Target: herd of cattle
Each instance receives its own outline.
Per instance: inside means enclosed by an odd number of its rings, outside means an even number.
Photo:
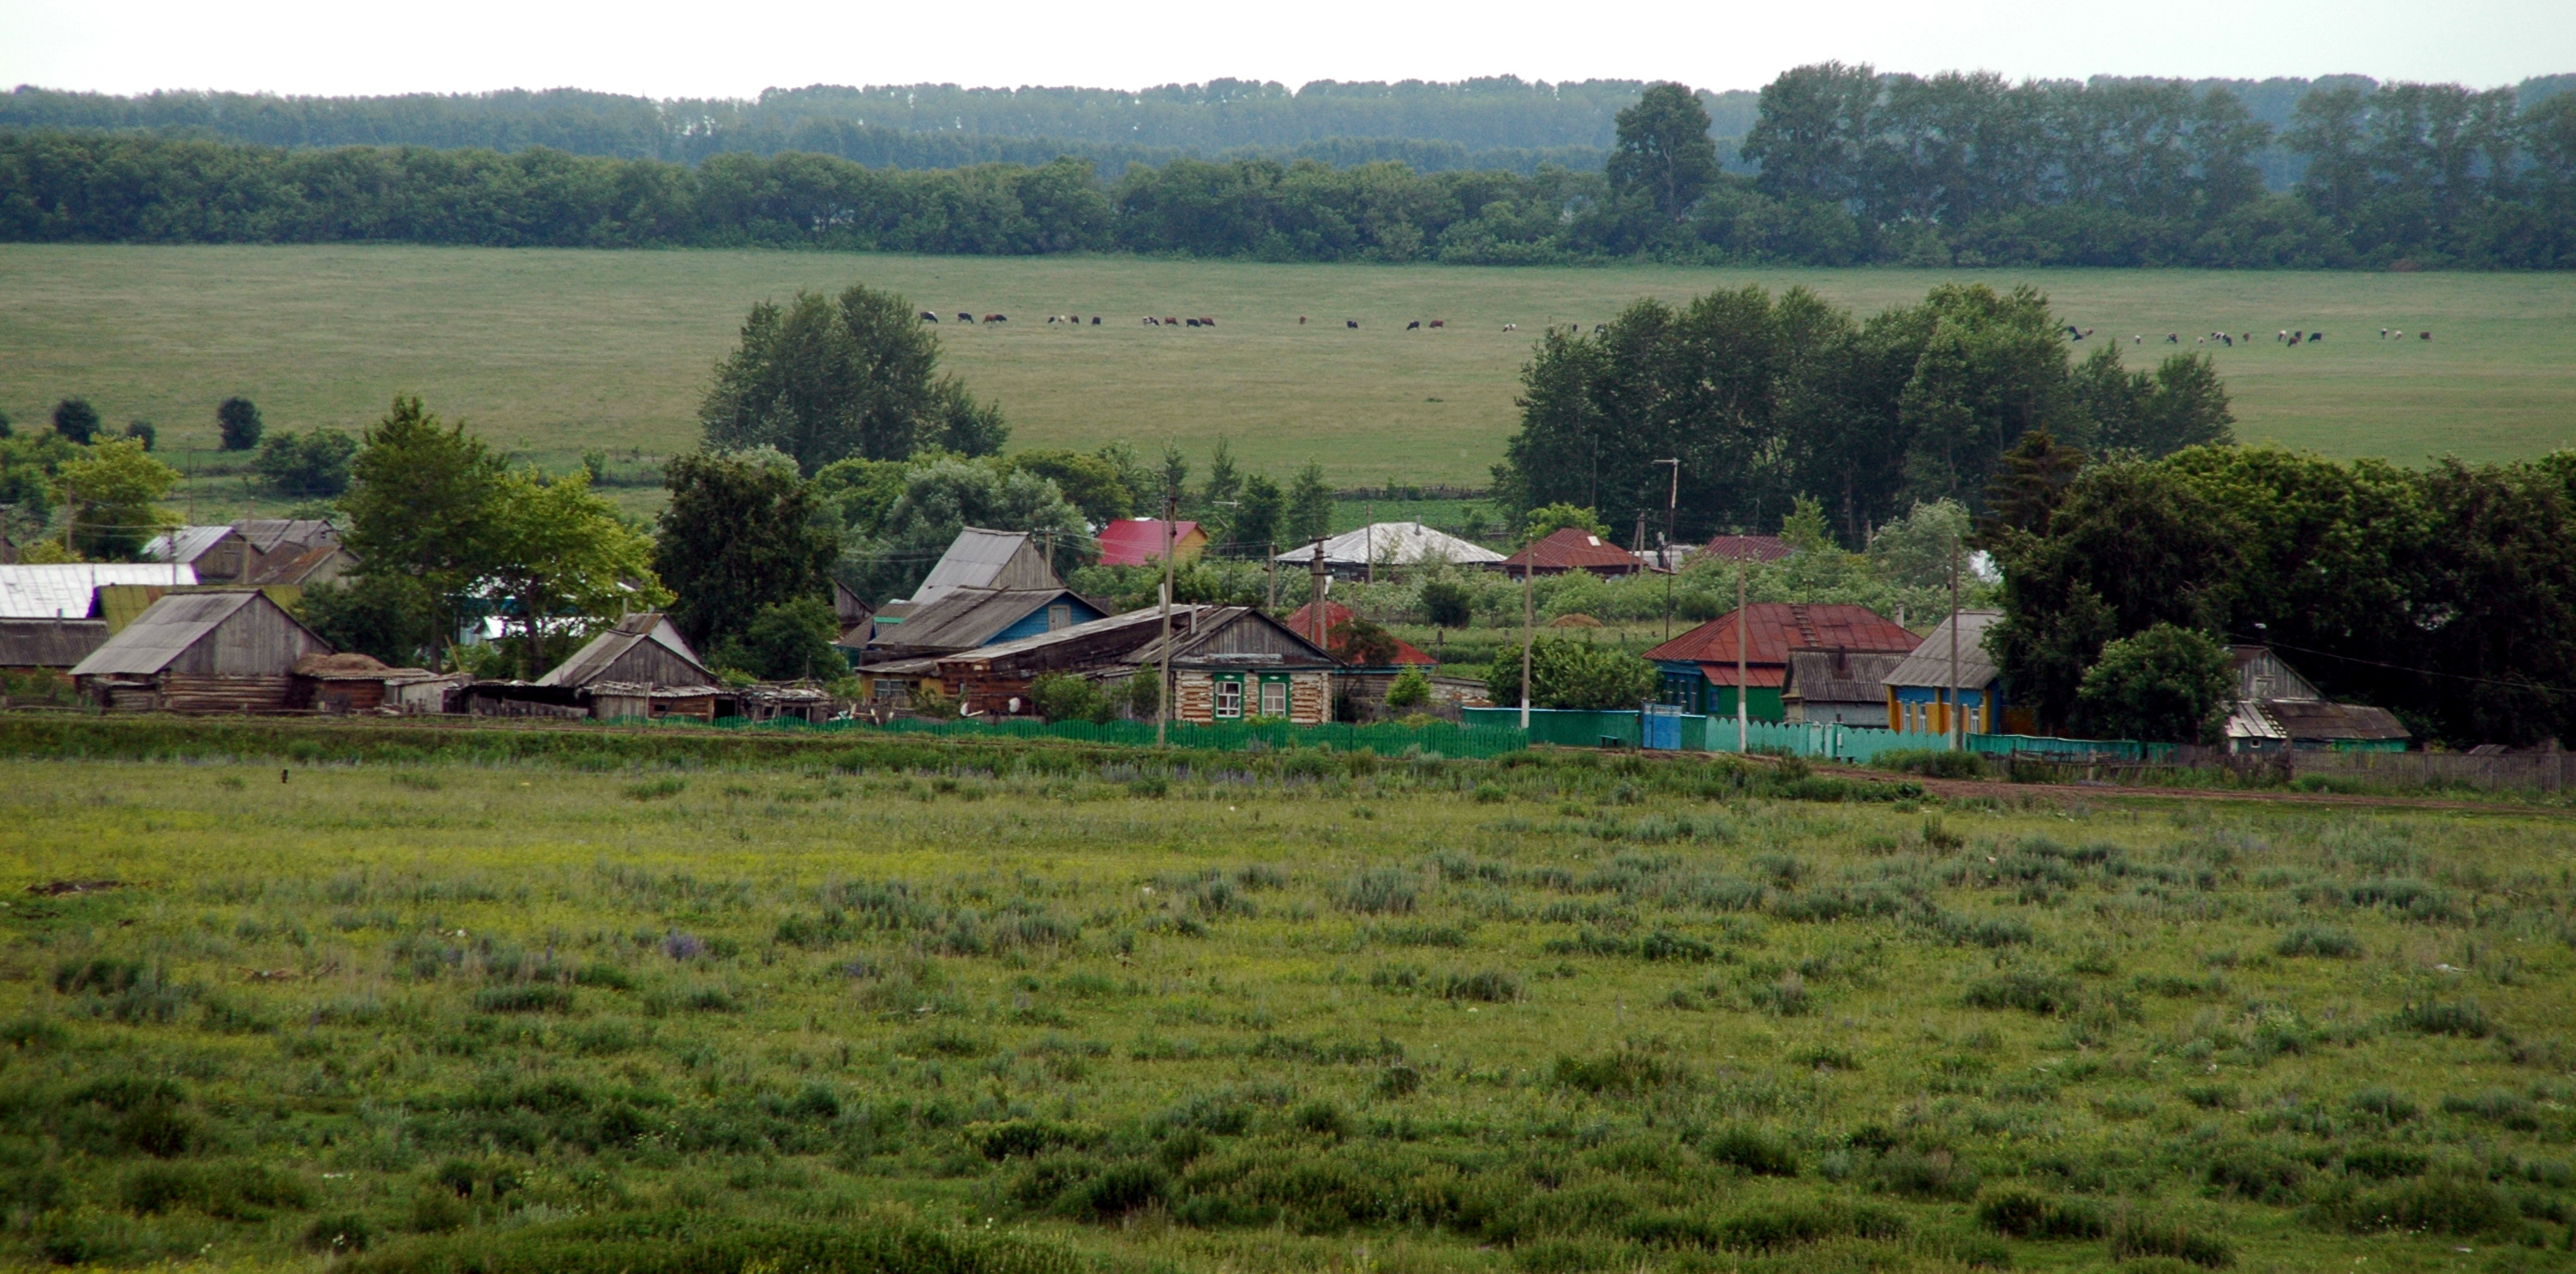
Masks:
[[[2195,338],[2195,344],[2201,346],[2217,343],[2232,349],[2239,341],[2251,344],[2253,337],[2251,332],[2235,333],[2213,331]],[[2276,343],[2293,347],[2325,340],[2325,333],[2281,328],[2276,334]],[[2080,342],[2094,335],[2094,329],[2065,325],[2063,330],[2070,342]],[[2381,328],[2379,334],[2381,340],[2404,340],[2408,334],[2404,329]],[[2169,332],[2164,339],[2163,344],[2179,345],[2179,333]],[[2429,342],[2434,337],[2428,329],[2417,333],[2418,339]],[[2146,334],[2133,334],[2133,345],[2143,345]]]
[[[1215,328],[1218,320],[1208,316],[1184,317],[1146,315],[1141,318],[1141,325],[1149,327]],[[1101,326],[1105,320],[1099,315],[1086,317],[1076,314],[1049,314],[1045,323],[1075,326]],[[971,325],[1007,324],[1007,314],[989,313],[978,316],[972,311],[960,311],[955,314],[956,321]],[[1403,330],[1442,329],[1448,327],[1448,320],[1435,318],[1427,321],[1418,319],[1408,322]],[[939,312],[920,310],[918,316],[920,322],[936,324],[943,321]],[[1519,331],[1518,323],[1505,323],[1500,326],[1500,332],[1511,333]],[[1345,319],[1345,328],[1355,330],[1362,326],[1357,319]],[[1309,316],[1299,315],[1296,322],[1301,326],[1309,324]],[[1581,332],[1580,324],[1566,326],[1568,332]],[[1595,325],[1595,332],[1604,330],[1604,325]]]

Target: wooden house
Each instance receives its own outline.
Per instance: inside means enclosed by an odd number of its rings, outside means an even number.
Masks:
[[[1436,715],[1455,717],[1461,708],[1488,704],[1486,688],[1482,680],[1438,675],[1439,658],[1389,634],[1393,649],[1382,658],[1372,658],[1373,652],[1354,652],[1347,630],[1354,614],[1346,607],[1326,599],[1319,611],[1311,601],[1280,621],[1292,632],[1325,649],[1345,665],[1335,675],[1335,697],[1358,719],[1374,719],[1391,715],[1384,702],[1396,679],[1409,670],[1420,670],[1430,681],[1433,701],[1422,708]]]
[[[2264,753],[2284,751],[2404,751],[2412,734],[2386,708],[2333,702],[2268,647],[2256,645],[2231,646],[2231,663],[2237,682],[2237,697],[2222,729],[2231,753]]]
[[[625,617],[533,683],[540,688],[571,691],[587,700],[591,717],[655,719],[675,715],[712,721],[719,713],[720,679],[700,662],[686,640],[663,614],[648,612]]]
[[[1160,635],[1161,613],[1157,606],[1103,617],[1055,630],[922,661],[943,694],[959,699],[963,710],[977,714],[1022,715],[1034,710],[1029,691],[1036,678],[1051,673],[1095,676],[1112,671],[1115,680],[1129,674],[1123,658]],[[1186,631],[1194,616],[1205,607],[1186,605],[1173,607],[1175,630]],[[893,707],[897,696],[889,691],[882,701]],[[921,685],[921,673],[912,673],[910,686]]]
[[[255,590],[174,593],[161,598],[71,669],[73,678],[85,700],[103,709],[186,712],[266,712],[296,707],[295,665],[306,656],[331,653],[331,647],[265,595]]]
[[[1580,570],[1605,577],[1632,575],[1644,569],[1639,556],[1613,546],[1601,538],[1578,528],[1568,527],[1556,530],[1495,565],[1515,581],[1526,575],[1551,576]]]
[[[1061,589],[1063,584],[1030,533],[997,531],[967,526],[957,536],[907,602],[914,605],[928,604],[954,589],[987,589],[1008,590]]]
[[[339,581],[356,570],[356,556],[335,541],[291,552],[283,552],[266,557],[243,581],[258,586],[302,586]]]
[[[326,519],[250,519],[228,525],[189,525],[158,535],[147,543],[141,555],[150,562],[173,562],[193,568],[197,582],[230,584],[258,582],[261,571],[272,563],[301,558],[319,549],[339,546],[339,531]],[[312,577],[317,567],[332,559],[325,553],[306,566],[299,577],[267,580],[274,583],[316,583],[335,576]]]
[[[2025,724],[2011,704],[1998,664],[1986,648],[1985,638],[2003,616],[1996,610],[1963,610],[1953,619],[1946,617],[1885,679],[1883,724],[1890,729],[1916,733],[1949,734],[1954,709],[1965,714],[1964,734],[2026,733]],[[1952,658],[1954,622],[1957,635],[1955,666]]]
[[[891,605],[879,614],[863,661],[901,660],[943,655],[1065,629],[1106,616],[1105,608],[1061,586],[1021,589],[952,588],[930,602],[908,606],[899,616]]]
[[[1799,650],[1840,650],[1856,653],[1905,653],[1913,651],[1919,639],[1912,632],[1858,605],[1757,603],[1710,621],[1646,651],[1644,657],[1658,666],[1662,676],[1661,700],[1686,712],[1734,717],[1740,693],[1750,718],[1776,722],[1786,718],[1784,699],[1791,652]],[[1739,621],[1744,651],[1743,685],[1738,686]]]
[[[1343,666],[1338,659],[1256,608],[1243,606],[1193,607],[1185,625],[1176,611],[1175,631],[1168,644],[1173,680],[1173,710],[1177,719],[1201,724],[1256,720],[1282,720],[1297,724],[1324,724],[1332,720],[1335,675]],[[1120,660],[1136,675],[1157,676],[1166,646],[1158,634]]]

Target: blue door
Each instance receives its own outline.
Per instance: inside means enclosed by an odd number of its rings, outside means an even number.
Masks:
[[[1679,750],[1681,741],[1681,715],[1673,705],[1648,705],[1641,717],[1641,744],[1646,749]]]

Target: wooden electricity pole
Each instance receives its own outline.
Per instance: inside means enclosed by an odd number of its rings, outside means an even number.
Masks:
[[[1521,569],[1524,585],[1524,638],[1522,655],[1520,709],[1520,725],[1526,737],[1530,727],[1532,678],[1531,674],[1534,621],[1534,571],[1528,561],[1524,561]]]
[[[1950,612],[1949,625],[1949,685],[1946,730],[1948,750],[1957,751],[1964,747],[1964,727],[1960,710],[1959,601],[1959,562],[1960,546],[1958,537],[1954,534],[1949,573]]]
[[[1177,490],[1167,490],[1166,505],[1162,521],[1164,577],[1161,592],[1161,653],[1159,671],[1160,708],[1157,718],[1157,748],[1165,747],[1168,725],[1175,710],[1171,672],[1172,628],[1172,607],[1175,578],[1173,556],[1173,529],[1177,511]]]

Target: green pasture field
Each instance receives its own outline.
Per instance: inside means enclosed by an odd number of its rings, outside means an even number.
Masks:
[[[1946,1271],[2576,1270],[2576,1055],[2567,1042],[2576,830],[2563,815],[2063,796],[1962,797],[1735,763],[1536,753],[1488,763],[1302,753],[1227,756],[629,732],[114,723],[0,722],[0,1184],[6,1261],[299,1269],[364,1246],[354,1270],[535,1270]]]
[[[586,450],[647,457],[694,444],[694,406],[752,302],[863,280],[941,312],[950,365],[1007,411],[1017,447],[1091,446],[1124,437],[1151,453],[1170,440],[1200,459],[1223,436],[1248,466],[1280,475],[1313,460],[1338,484],[1484,483],[1515,420],[1516,374],[1545,323],[1602,321],[1640,295],[1679,300],[1722,286],[1803,284],[1866,312],[1914,300],[1946,278],[2038,286],[2097,340],[2146,333],[2132,364],[2161,356],[2163,333],[2255,332],[2252,346],[2218,351],[2245,437],[2343,456],[2522,458],[2576,442],[2576,291],[2562,275],[2043,270],[1540,268],[1267,264],[1122,258],[971,258],[735,251],[490,250],[383,246],[0,246],[0,410],[30,423],[69,393],[90,396],[113,425],[148,417],[174,452],[213,448],[213,405],[236,392],[256,399],[275,428],[359,427],[407,392],[549,466],[569,466]],[[2281,328],[2328,331],[2324,345],[2286,349],[2270,339]],[[1215,329],[1143,328],[1145,315],[1218,318]],[[1048,326],[1050,312],[1104,316],[1100,328]],[[959,326],[959,310],[1010,315],[1008,326]],[[2434,341],[2379,342],[2378,329],[2433,330]],[[240,499],[240,482],[205,483],[206,501]],[[1414,319],[1447,321],[1445,330],[1404,331]]]

